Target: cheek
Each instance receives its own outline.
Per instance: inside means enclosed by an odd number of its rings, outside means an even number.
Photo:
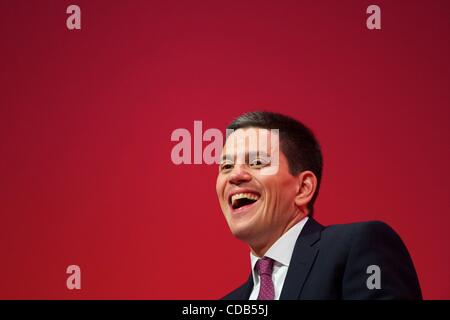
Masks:
[[[277,206],[282,204],[287,201],[289,202],[295,198],[296,190],[296,180],[289,176],[275,176],[273,177],[268,177],[264,179],[261,179],[261,183],[264,187],[269,204]]]
[[[260,185],[263,187],[265,195],[266,200],[269,205],[276,203],[280,193],[281,193],[280,186],[277,180],[272,177],[263,177],[260,181]]]

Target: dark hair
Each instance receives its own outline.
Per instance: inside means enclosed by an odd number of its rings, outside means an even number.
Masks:
[[[253,127],[267,129],[278,129],[280,136],[280,147],[287,159],[290,173],[296,175],[303,171],[308,170],[312,171],[316,176],[318,181],[316,191],[308,205],[309,212],[309,216],[312,216],[314,210],[313,206],[318,194],[322,175],[323,165],[323,159],[320,146],[313,133],[310,129],[300,122],[288,116],[277,113],[262,111],[255,111],[246,113],[236,118],[228,125],[227,129],[238,130],[236,129]]]

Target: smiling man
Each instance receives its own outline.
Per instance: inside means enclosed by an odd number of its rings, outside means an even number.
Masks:
[[[231,231],[236,238],[247,243],[250,249],[251,272],[246,282],[223,299],[273,300],[278,299],[421,299],[421,292],[417,276],[410,256],[400,237],[385,223],[374,221],[324,227],[313,219],[314,203],[319,192],[323,163],[320,147],[311,130],[295,119],[279,114],[268,112],[251,112],[238,117],[227,127],[233,132],[227,137],[222,153],[216,185],[216,189],[221,208]]]

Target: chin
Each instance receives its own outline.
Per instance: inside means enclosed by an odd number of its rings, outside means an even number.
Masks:
[[[247,242],[251,239],[253,234],[254,234],[254,231],[252,227],[248,225],[242,226],[235,226],[237,225],[231,226],[230,224],[230,229],[233,235],[233,236],[242,241]]]
[[[244,242],[248,243],[250,238],[249,234],[241,231],[234,232],[232,231],[233,236],[237,239]]]

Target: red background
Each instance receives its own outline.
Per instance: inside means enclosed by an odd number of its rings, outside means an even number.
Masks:
[[[245,280],[249,271],[248,248],[231,236],[215,196],[216,165],[173,165],[169,154],[175,143],[170,141],[171,132],[177,128],[193,129],[193,120],[203,120],[203,128],[223,128],[231,119],[246,110],[265,109],[282,112],[300,119],[315,131],[323,147],[325,165],[323,181],[315,216],[323,225],[375,219],[386,221],[398,231],[412,254],[426,299],[450,299],[449,137],[450,5],[448,1],[73,1],[1,1],[0,146],[0,298],[61,299],[217,299]],[[382,31],[371,31],[366,28],[366,7],[374,2],[382,8]],[[66,6],[76,3],[82,8],[82,30],[70,32],[66,27]],[[66,289],[66,266],[77,263],[82,269],[82,290]]]

